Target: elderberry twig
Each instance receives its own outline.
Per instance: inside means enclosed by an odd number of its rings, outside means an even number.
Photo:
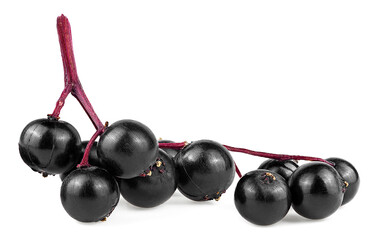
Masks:
[[[334,164],[326,160],[321,158],[305,156],[295,155],[276,154],[263,152],[253,151],[248,149],[231,147],[232,146],[222,145],[225,147],[230,151],[243,153],[255,156],[273,159],[280,161],[293,160],[299,160],[314,161],[318,161],[326,163],[329,165],[334,166]]]
[[[242,179],[242,175],[236,163],[234,161],[235,166],[235,170],[236,172],[240,179],[241,177]]]
[[[62,93],[60,98],[57,103],[56,108],[51,116],[58,119],[60,111],[64,104],[64,102],[69,93],[68,91],[77,99],[87,114],[90,119],[97,130],[105,128],[104,126],[98,117],[94,110],[83,89],[78,77],[73,48],[71,30],[70,24],[67,18],[63,14],[57,18],[57,27],[60,45],[64,69],[65,83],[65,88]],[[71,87],[67,86],[71,84]]]
[[[93,143],[99,135],[100,136],[105,130],[107,124],[104,126],[95,112],[83,89],[78,77],[74,54],[73,49],[72,39],[71,28],[70,24],[67,18],[63,14],[57,18],[57,28],[61,52],[63,65],[64,69],[64,79],[65,87],[60,97],[57,102],[56,106],[52,114],[47,115],[58,120],[60,112],[64,105],[65,100],[70,93],[76,98],[84,110],[96,129],[96,131],[87,145],[85,151],[83,158],[81,162],[78,166],[80,167],[85,166],[89,166],[88,160],[88,156]]]
[[[279,161],[294,160],[295,160],[318,161],[326,163],[329,165],[334,166],[334,164],[333,163],[321,158],[305,156],[296,155],[274,154],[272,153],[260,152],[247,149],[241,148],[232,147],[227,145],[223,145],[224,147],[230,151],[243,153],[259,157],[274,159]],[[186,142],[180,142],[178,143],[159,143],[159,147],[162,148],[166,148],[181,149],[187,145],[189,144]],[[236,172],[241,179],[241,174],[235,162]]]
[[[159,148],[169,148],[176,149],[180,150],[181,149],[187,145],[188,145],[188,142],[184,141],[185,142],[171,143],[165,143],[159,142]]]

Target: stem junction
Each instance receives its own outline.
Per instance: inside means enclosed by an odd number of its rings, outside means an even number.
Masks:
[[[94,110],[83,89],[78,77],[74,54],[73,49],[72,39],[71,28],[70,24],[67,18],[63,14],[57,18],[57,28],[61,52],[64,71],[64,82],[65,86],[60,97],[57,102],[53,113],[48,115],[51,118],[58,120],[60,112],[64,105],[65,101],[67,97],[70,93],[76,98],[90,119],[96,129],[95,133],[90,140],[86,147],[84,155],[82,160],[78,167],[91,166],[88,162],[88,158],[90,150],[95,140],[99,136],[106,130],[107,124],[103,125]]]

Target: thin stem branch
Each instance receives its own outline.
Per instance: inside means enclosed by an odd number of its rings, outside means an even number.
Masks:
[[[55,119],[59,119],[59,116],[60,112],[64,105],[65,101],[65,100],[70,93],[71,93],[72,89],[72,84],[67,84],[62,92],[62,93],[56,104],[56,106],[52,114],[49,114],[49,116],[55,118]]]
[[[234,160],[235,168],[235,170],[237,174],[239,177],[240,178],[242,178],[242,175],[236,163],[235,162]]]
[[[274,154],[272,153],[260,152],[247,149],[241,148],[232,147],[227,145],[223,145],[224,147],[230,151],[243,153],[259,157],[274,159],[279,161],[294,160],[295,160],[318,161],[326,163],[332,166],[334,166],[334,164],[324,159],[315,157],[304,156],[296,155]],[[177,143],[159,143],[159,147],[162,148],[166,148],[181,149],[189,143],[186,142],[181,142]],[[239,177],[241,178],[241,174],[235,162],[236,171]]]
[[[80,167],[87,167],[92,166],[89,163],[89,157],[90,151],[97,137],[101,135],[104,132],[105,128],[101,128],[103,129],[98,129],[93,136],[92,136],[87,145],[82,159],[80,163],[80,164],[77,165],[78,169]],[[107,123],[106,124],[107,126]]]
[[[305,156],[295,155],[276,154],[263,152],[253,151],[248,149],[231,147],[231,146],[224,145],[229,151],[238,152],[247,154],[255,156],[273,159],[280,161],[293,160],[299,160],[314,161],[318,161],[326,163],[334,167],[333,163],[321,158]]]
[[[81,85],[76,83],[71,93],[78,101],[81,105],[84,110],[96,129],[99,130],[104,129],[104,126],[94,110],[83,89]]]
[[[186,142],[170,143],[163,143],[159,142],[159,148],[168,148],[177,149],[181,149],[189,143],[185,141]]]

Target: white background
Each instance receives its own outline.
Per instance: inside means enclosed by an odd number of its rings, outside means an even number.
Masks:
[[[378,216],[378,156],[379,116],[378,112],[379,48],[379,6],[377,1],[162,1],[33,1],[0,2],[1,160],[1,239],[15,239],[21,237],[29,239],[75,239],[82,237],[89,239],[221,239],[225,237],[236,239],[355,239],[362,236],[375,236]],[[250,224],[240,216],[234,206],[233,195],[238,178],[218,202],[195,202],[188,200],[178,192],[165,204],[153,209],[140,209],[130,205],[121,198],[117,208],[106,222],[84,224],[69,218],[60,203],[60,179],[56,177],[43,178],[29,169],[19,157],[17,142],[23,127],[29,122],[52,112],[63,87],[63,71],[56,29],[56,17],[64,12],[71,22],[78,73],[87,95],[102,121],[114,122],[121,119],[135,119],[149,126],[156,136],[177,141],[205,139],[212,139],[224,144],[268,152],[307,155],[327,158],[334,156],[345,158],[355,165],[361,175],[361,187],[355,199],[328,218],[316,221],[308,220],[297,215],[293,210],[279,223],[265,227]],[[77,128],[84,140],[88,140],[94,132],[93,126],[74,98],[70,95],[61,114],[61,119],[69,122]],[[264,159],[233,153],[234,158],[243,173],[256,169]]]

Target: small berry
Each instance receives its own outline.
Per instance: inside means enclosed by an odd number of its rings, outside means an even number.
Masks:
[[[118,184],[114,178],[105,170],[97,167],[88,167],[84,168],[78,168],[71,173],[63,180],[61,188],[61,201],[64,208],[71,217],[82,222],[94,222],[102,220],[110,215],[118,203],[120,194]]]
[[[235,205],[239,213],[247,220],[255,224],[262,225],[269,225],[280,221],[287,213],[291,205],[291,197],[290,190],[285,179],[282,176],[275,172],[262,169],[257,169],[259,170],[252,171],[244,175],[239,181],[236,187],[234,197]]]
[[[324,163],[316,162],[308,163],[302,165],[294,172],[289,181],[289,185],[291,190],[293,204],[292,205],[295,211],[306,218],[315,219],[320,219],[328,217],[336,211],[340,206],[342,202],[345,189],[345,185],[343,180],[335,169],[331,166]]]

